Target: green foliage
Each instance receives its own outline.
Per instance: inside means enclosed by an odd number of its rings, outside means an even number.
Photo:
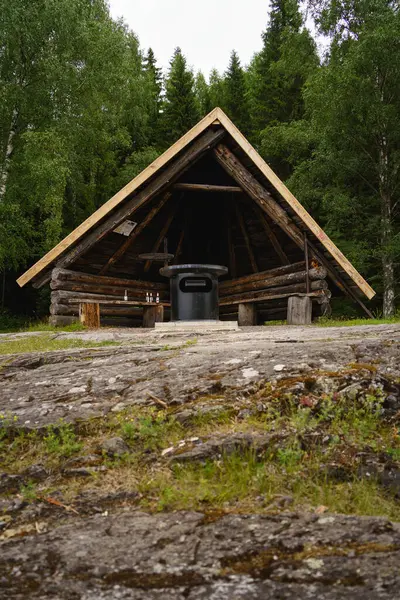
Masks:
[[[74,432],[72,425],[61,422],[58,426],[49,426],[47,434],[44,436],[43,440],[47,453],[61,457],[68,457],[80,451],[83,444],[78,440],[76,435]]]
[[[163,111],[164,141],[168,144],[174,142],[196,123],[199,118],[199,114],[194,87],[194,77],[192,72],[187,66],[186,60],[180,48],[176,48],[170,63],[170,68],[166,82],[165,99],[163,106]]]
[[[142,52],[137,36],[120,21],[112,21],[106,0],[12,0],[0,0],[0,271],[22,270],[42,255],[136,175],[215,106],[223,108],[347,256],[377,290],[384,317],[393,317],[398,287],[400,256],[400,205],[397,198],[400,185],[400,59],[398,3],[390,0],[338,0],[308,1],[317,29],[329,36],[329,48],[320,66],[315,42],[307,28],[299,0],[272,0],[261,50],[244,69],[235,50],[223,76],[214,69],[207,80],[201,72],[195,78],[181,50],[177,47],[165,79],[152,49]],[[6,319],[0,314],[0,329],[7,329]],[[12,308],[13,300],[6,293],[6,306]]]
[[[32,352],[41,352],[62,350],[72,348],[92,348],[97,347],[118,345],[118,342],[109,341],[97,342],[87,341],[77,338],[58,338],[57,334],[45,333],[37,336],[33,335],[11,339],[2,340],[0,344],[0,356]]]
[[[21,485],[20,492],[24,500],[29,502],[31,501],[35,501],[37,498],[37,492],[36,487],[37,487],[33,482],[29,482],[25,485]]]
[[[224,80],[215,68],[210,72],[209,84],[209,88],[210,100],[211,108],[219,107],[225,110],[226,106],[226,93],[225,89]]]
[[[260,141],[261,132],[267,127],[301,118],[303,111],[302,89],[309,75],[318,65],[315,44],[308,31],[303,26],[303,21],[297,0],[273,0],[267,28],[263,35],[263,48],[253,59],[248,72],[253,137],[256,142]]]
[[[198,110],[200,117],[203,117],[211,111],[213,107],[212,104],[210,90],[209,86],[208,86],[203,73],[199,72],[195,79],[195,92],[198,105]]]
[[[245,75],[240,63],[239,55],[234,51],[231,53],[230,62],[225,77],[225,105],[227,113],[242,133],[248,135],[250,128],[250,117],[248,103],[248,97]]]

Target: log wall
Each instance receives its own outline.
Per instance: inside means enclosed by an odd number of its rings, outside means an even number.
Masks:
[[[168,283],[158,283],[105,276],[101,276],[58,268],[54,268],[50,285],[51,290],[50,322],[55,325],[65,325],[79,320],[79,305],[77,299],[98,301],[107,300],[123,300],[126,291],[129,301],[136,302],[146,302],[146,293],[159,294],[160,302],[169,300],[169,288]],[[143,319],[143,308],[125,305],[103,305],[101,309],[101,323],[109,325],[141,326]],[[166,317],[169,317],[169,309],[166,309]]]
[[[223,282],[220,286],[220,319],[225,320],[238,320],[238,303],[255,303],[258,323],[270,320],[285,320],[287,315],[288,299],[293,295],[307,293],[307,274],[304,261],[288,265]],[[310,291],[313,295],[312,301],[313,305],[313,318],[329,313],[330,309],[329,303],[331,295],[326,279],[327,275],[326,269],[320,265],[309,269],[308,274]]]
[[[256,323],[272,320],[286,319],[288,299],[291,295],[306,293],[306,274],[304,261],[273,269],[222,282],[220,286],[220,319],[225,320],[238,320],[238,304],[256,302]],[[125,289],[131,302],[145,302],[147,292],[155,294],[159,293],[160,301],[169,302],[169,284],[126,279],[109,276],[102,276],[56,268],[52,271],[51,291],[50,319],[52,323],[61,325],[77,321],[79,317],[79,304],[76,299],[99,301],[106,300],[124,300]],[[101,324],[132,326],[141,326],[143,321],[143,308],[124,305],[103,305],[101,309]],[[329,302],[331,295],[326,278],[326,268],[318,266],[309,270],[310,289],[313,294],[313,317],[329,313]],[[165,307],[165,320],[169,320],[170,309]]]

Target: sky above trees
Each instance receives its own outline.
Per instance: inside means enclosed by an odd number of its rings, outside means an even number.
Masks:
[[[261,34],[265,27],[269,10],[269,2],[265,0],[204,0],[200,2],[191,2],[187,0],[115,0],[108,0],[113,18],[122,17],[139,37],[142,47],[152,47],[161,67],[166,68],[176,46],[184,48],[188,63],[208,75],[214,67],[221,72],[226,69],[232,49],[236,49],[243,65],[249,63],[254,53],[262,48]]]

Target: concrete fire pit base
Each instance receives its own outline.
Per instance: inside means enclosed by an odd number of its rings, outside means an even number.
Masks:
[[[194,321],[175,321],[160,323],[162,322],[155,323],[155,328],[157,331],[180,332],[197,332],[216,331],[220,330],[225,331],[238,330],[238,323],[235,321],[202,320],[201,320]]]

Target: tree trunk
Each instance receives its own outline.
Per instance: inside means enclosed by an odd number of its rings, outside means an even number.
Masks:
[[[385,197],[381,197],[382,219],[382,259],[383,281],[383,318],[389,318],[393,316],[395,312],[394,268],[394,262],[391,247],[393,232],[391,213],[391,205],[390,198]]]
[[[5,149],[4,157],[3,162],[0,168],[0,202],[4,198],[7,186],[11,156],[14,148],[13,141],[16,131],[17,111],[14,109],[11,120],[9,132]]]
[[[381,204],[381,231],[382,253],[383,291],[383,318],[391,318],[395,312],[394,268],[394,261],[392,248],[393,236],[392,211],[392,199],[389,191],[388,178],[388,148],[386,136],[382,136],[380,148],[379,163],[379,184]]]

